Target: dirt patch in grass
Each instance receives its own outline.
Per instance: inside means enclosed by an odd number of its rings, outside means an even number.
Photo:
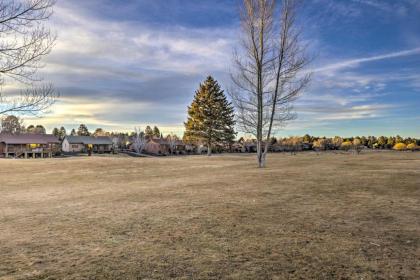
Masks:
[[[252,155],[199,156],[172,158],[148,158],[102,157],[32,160],[0,160],[0,279],[236,279],[418,279],[420,272],[420,154],[383,152],[357,155],[325,153],[304,153],[294,156],[287,154],[269,154],[268,168],[259,170]]]

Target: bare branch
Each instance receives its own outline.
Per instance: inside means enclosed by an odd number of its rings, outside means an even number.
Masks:
[[[229,93],[237,110],[237,123],[243,132],[254,134],[257,139],[257,154],[259,166],[264,166],[269,141],[274,131],[284,126],[287,121],[294,119],[296,115],[292,110],[292,104],[302,92],[310,80],[310,75],[301,73],[309,61],[305,55],[305,49],[301,44],[300,33],[295,26],[297,6],[295,0],[244,0],[241,12],[241,22],[242,32],[240,52],[235,51],[234,64],[235,71],[231,74],[233,86]],[[276,2],[281,2],[281,8],[278,15],[275,8]]]
[[[138,154],[142,153],[142,152],[145,147],[147,141],[146,138],[145,134],[141,129],[136,127],[135,129],[135,133],[133,137],[133,142],[132,144],[134,149]]]
[[[13,113],[24,114],[37,115],[41,113],[46,113],[50,106],[54,104],[56,99],[60,96],[55,90],[52,84],[45,84],[40,87],[36,88],[32,88],[28,89],[21,93],[19,97],[15,97],[9,98],[0,95],[0,115],[8,114]]]
[[[34,115],[44,112],[47,108],[53,104],[58,95],[54,90],[52,85],[34,86],[34,83],[42,80],[37,75],[38,69],[44,66],[40,60],[50,52],[57,37],[45,26],[45,22],[49,19],[53,12],[54,0],[0,0],[0,83],[4,83],[6,76],[31,88],[25,91],[18,97],[7,97],[0,95],[0,114],[11,113],[30,114]]]

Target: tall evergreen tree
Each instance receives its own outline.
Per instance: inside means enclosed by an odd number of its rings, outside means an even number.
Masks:
[[[71,130],[70,136],[71,135],[72,136],[76,136],[77,134],[74,128]]]
[[[159,138],[161,135],[159,128],[156,126],[154,126],[153,131],[153,136],[157,138]]]
[[[147,138],[153,138],[154,135],[153,132],[152,128],[148,125],[147,127],[146,125],[146,128],[144,132]]]
[[[55,127],[52,132],[53,135],[57,137],[59,137],[59,129]]]
[[[100,128],[97,128],[93,134],[93,136],[106,136],[107,134],[107,133],[104,129]]]
[[[63,140],[65,138],[66,134],[66,129],[62,126],[59,130],[59,136],[60,140]]]
[[[36,125],[35,129],[35,133],[38,134],[46,134],[46,130],[44,126],[40,125]]]
[[[199,89],[196,91],[194,99],[192,103],[188,108],[188,117],[187,122],[184,123],[185,127],[185,140],[192,142],[201,142],[207,145],[208,151],[208,155],[210,155],[212,147],[216,144],[220,144],[224,145],[231,144],[235,138],[236,134],[234,130],[235,121],[234,120],[234,110],[232,105],[227,99],[216,80],[209,76],[204,83],[200,84]]]
[[[78,129],[77,131],[77,135],[80,136],[90,136],[90,132],[88,130],[87,126],[83,124],[81,124]]]

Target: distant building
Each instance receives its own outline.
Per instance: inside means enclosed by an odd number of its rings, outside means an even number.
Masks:
[[[100,136],[96,137],[92,136],[66,136],[63,141],[62,148],[63,152],[72,153],[84,153],[91,149],[95,153],[110,153],[112,150],[113,142],[111,138],[106,136]]]
[[[164,139],[156,138],[155,138],[148,140],[145,146],[144,151],[149,154],[160,155],[166,155],[170,153],[170,144]]]
[[[0,133],[0,156],[3,157],[26,158],[36,158],[51,157],[61,152],[61,148],[60,141],[56,136],[48,134],[12,134]]]

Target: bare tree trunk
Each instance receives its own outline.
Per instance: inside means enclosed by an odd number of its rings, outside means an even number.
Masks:
[[[244,133],[252,133],[256,138],[257,144],[257,161],[259,167],[265,167],[267,154],[269,150],[270,140],[274,129],[279,128],[287,121],[296,117],[291,112],[291,104],[309,81],[309,74],[300,75],[300,71],[308,63],[304,53],[304,49],[300,46],[299,33],[295,29],[295,1],[289,0],[277,0],[282,3],[278,22],[276,18],[275,0],[243,0],[243,8],[241,12],[242,33],[242,50],[241,57],[237,53],[235,59],[237,73],[231,77],[235,87],[230,93],[233,103],[237,109],[237,122]],[[280,30],[280,34],[276,34],[276,30]]]

